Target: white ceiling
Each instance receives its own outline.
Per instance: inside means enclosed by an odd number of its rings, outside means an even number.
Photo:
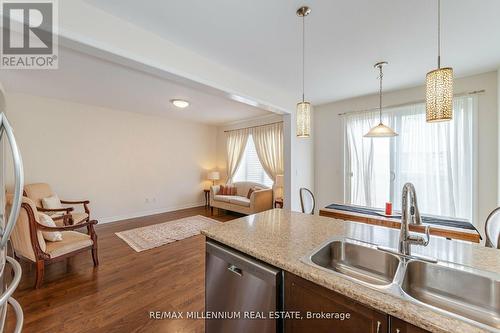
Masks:
[[[192,0],[173,1],[157,0],[144,1],[128,0],[86,0],[86,2],[153,32],[177,44],[256,79],[281,88],[300,97],[300,46],[301,20],[294,14],[299,5],[308,4],[313,12],[307,17],[306,96],[315,104],[376,92],[377,86],[376,73],[372,66],[376,61],[385,60],[390,63],[385,70],[385,81],[387,90],[423,84],[426,72],[436,67],[436,0],[253,0],[249,1],[217,0],[206,1]],[[443,65],[454,67],[456,76],[464,76],[496,69],[500,64],[500,0],[442,0]]]
[[[127,111],[167,116],[214,125],[218,125],[271,114],[273,113],[219,96],[205,92],[201,89],[195,89],[140,71],[65,48],[59,47],[59,70],[0,70],[0,81],[4,86],[7,93],[12,92],[24,93]],[[173,106],[169,101],[174,98],[187,99],[191,105],[185,109],[179,109]]]

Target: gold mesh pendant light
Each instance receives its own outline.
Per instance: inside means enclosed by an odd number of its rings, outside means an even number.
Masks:
[[[453,70],[451,67],[441,68],[440,53],[440,15],[441,17],[440,9],[441,5],[439,0],[438,1],[438,68],[426,74],[426,118],[427,122],[435,122],[451,120],[453,115]]]
[[[296,118],[297,124],[297,137],[309,137],[310,135],[311,104],[308,102],[303,102],[305,101],[297,103],[297,116],[296,114],[297,120]]]
[[[379,69],[379,124],[369,130],[370,131],[363,136],[366,137],[371,138],[380,137],[393,137],[398,135],[393,129],[383,124],[382,119],[382,86],[383,74],[382,67],[388,63],[386,62],[380,62],[376,64],[375,63],[374,67]]]
[[[310,121],[311,117],[311,104],[305,101],[304,94],[305,88],[305,18],[311,11],[310,7],[304,6],[296,11],[297,16],[302,17],[303,24],[302,28],[302,95],[302,102],[297,103],[296,114],[296,125],[297,123],[296,133],[297,137],[309,137],[310,135],[311,125]]]

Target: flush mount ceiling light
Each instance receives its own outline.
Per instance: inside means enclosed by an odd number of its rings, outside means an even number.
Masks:
[[[296,12],[297,16],[302,17],[302,83],[302,101],[297,104],[297,111],[296,118],[297,126],[296,133],[297,137],[310,137],[310,133],[311,104],[305,101],[305,35],[305,18],[311,11],[310,7],[304,6],[299,8]]]
[[[179,108],[185,108],[189,106],[190,105],[188,101],[180,99],[173,99],[169,101],[175,106]]]
[[[383,124],[382,119],[382,90],[383,72],[382,67],[388,63],[384,61],[383,62],[379,62],[374,65],[374,67],[379,69],[379,124],[376,126],[370,129],[370,131],[363,136],[368,138],[379,137],[393,137],[398,135],[394,130],[387,126]]]
[[[453,70],[451,67],[441,68],[441,62],[440,55],[441,43],[440,38],[441,32],[440,24],[441,26],[441,12],[440,14],[441,1],[439,0],[438,1],[438,62],[437,60],[438,68],[426,74],[426,118],[427,122],[432,122],[447,121],[452,119],[453,105]]]

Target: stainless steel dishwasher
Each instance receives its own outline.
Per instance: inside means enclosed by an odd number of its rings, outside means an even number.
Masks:
[[[283,305],[283,298],[282,283],[283,275],[282,271],[239,252],[207,239],[206,246],[206,297],[205,301],[207,314],[236,316],[232,319],[206,319],[206,333],[212,333],[257,332],[262,333],[281,332],[283,326],[281,320],[270,317],[270,312],[282,311]]]

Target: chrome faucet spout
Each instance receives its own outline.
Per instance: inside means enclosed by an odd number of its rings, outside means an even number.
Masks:
[[[424,246],[428,245],[430,238],[430,233],[429,226],[425,226],[425,238],[410,234],[409,228],[409,224],[421,225],[422,223],[417,201],[417,197],[414,185],[411,183],[406,183],[403,188],[402,193],[402,207],[401,205],[402,212],[399,245],[399,252],[404,255],[409,256],[411,255],[410,247],[412,244]]]
[[[406,183],[403,188],[402,193],[402,219],[408,219],[408,213],[412,218],[412,224],[421,225],[422,223],[420,213],[418,207],[416,191],[414,185],[411,183]],[[410,205],[409,212],[408,210],[408,201]]]

